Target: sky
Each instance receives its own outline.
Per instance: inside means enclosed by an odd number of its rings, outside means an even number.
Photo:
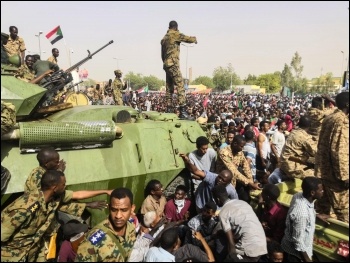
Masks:
[[[165,73],[162,67],[160,41],[166,33],[170,20],[177,20],[180,33],[197,37],[198,44],[189,47],[181,46],[180,67],[183,77],[189,77],[189,68],[192,68],[192,79],[202,76],[212,77],[214,69],[221,66],[226,67],[231,63],[236,74],[243,80],[251,73],[257,76],[283,70],[285,64],[289,65],[296,51],[302,58],[301,63],[304,67],[303,76],[309,79],[331,72],[335,78],[348,68],[349,54],[349,1],[280,1],[276,2],[262,1],[257,2],[247,1],[203,1],[199,2],[189,1],[163,1],[159,2],[149,1],[130,2],[126,1],[89,1],[81,2],[47,1],[43,2],[33,1],[1,1],[1,31],[7,33],[12,25],[17,26],[19,36],[24,39],[27,49],[26,54],[39,54],[39,40],[43,59],[47,59],[51,54],[52,48],[58,48],[60,52],[58,64],[63,70],[87,57],[87,49],[92,53],[113,39],[114,43],[108,46],[81,67],[87,69],[89,73],[88,77],[97,81],[106,81],[114,78],[114,69],[120,69],[124,74],[131,72],[145,76],[152,75],[164,80]],[[60,24],[64,38],[53,45],[48,40],[45,35]]]

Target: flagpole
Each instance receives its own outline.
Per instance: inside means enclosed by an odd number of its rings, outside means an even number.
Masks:
[[[71,62],[70,53],[67,47],[67,45],[65,39],[66,38],[63,38],[65,47],[66,48],[67,56],[69,60],[69,65],[71,68]]]

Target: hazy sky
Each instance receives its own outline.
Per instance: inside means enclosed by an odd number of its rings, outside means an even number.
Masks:
[[[180,64],[183,77],[186,77],[186,55],[188,51],[187,64],[188,68],[192,67],[192,79],[201,76],[212,76],[214,68],[221,66],[225,67],[231,62],[236,73],[243,79],[250,74],[257,75],[282,71],[285,63],[289,64],[295,52],[300,54],[304,68],[303,76],[309,78],[318,77],[322,73],[332,72],[334,76],[340,76],[342,69],[346,70],[348,64],[349,48],[349,1],[286,2],[226,2],[222,1],[200,2],[158,2],[146,1],[142,2],[114,1],[71,2],[54,1],[37,2],[1,1],[1,31],[7,33],[11,24],[18,27],[20,37],[24,38],[28,52],[39,53],[39,38],[34,35],[43,30],[40,40],[43,60],[51,56],[51,50],[54,46],[60,50],[59,66],[64,69],[69,67],[69,50],[71,50],[71,63],[74,64],[87,56],[87,50],[94,51],[114,39],[114,43],[107,47],[81,67],[89,70],[89,77],[98,81],[104,81],[114,77],[113,71],[119,67],[124,74],[130,71],[146,76],[152,75],[165,80],[165,74],[162,68],[160,41],[168,29],[169,21],[176,20],[179,26],[179,31],[187,35],[197,37],[198,44],[188,48],[181,46]],[[60,24],[64,38],[53,45],[46,39],[45,35]]]

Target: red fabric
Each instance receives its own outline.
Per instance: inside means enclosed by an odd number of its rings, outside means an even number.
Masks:
[[[287,131],[290,132],[293,128],[293,123],[292,119],[290,115],[286,114],[285,116],[285,120],[287,127]]]
[[[263,215],[262,218],[262,222],[266,222],[268,226],[268,229],[264,229],[265,231],[266,236],[272,238],[280,243],[284,234],[286,217],[287,215],[287,209],[277,202],[276,204],[267,211],[265,210]]]
[[[184,217],[185,213],[189,210],[191,203],[192,202],[188,199],[185,199],[184,207],[182,209],[180,213],[177,213],[176,205],[174,203],[174,199],[172,199],[168,201],[165,206],[165,213],[166,219],[173,221],[178,221],[184,219]]]

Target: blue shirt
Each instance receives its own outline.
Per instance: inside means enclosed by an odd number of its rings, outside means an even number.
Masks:
[[[145,262],[175,262],[175,256],[170,253],[162,248],[160,247],[151,247],[147,253],[145,257],[144,263]]]
[[[212,189],[214,188],[215,184],[215,180],[217,177],[219,175],[208,171],[203,171],[205,172],[205,176],[203,180],[199,185],[195,194],[196,206],[201,209],[205,206],[206,203],[213,200]],[[235,188],[230,182],[226,187],[229,199],[239,199]]]

